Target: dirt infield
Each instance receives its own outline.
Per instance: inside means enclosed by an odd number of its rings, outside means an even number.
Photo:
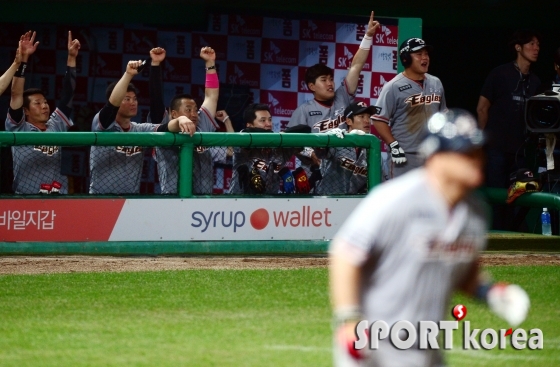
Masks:
[[[49,256],[45,257],[29,256],[7,256],[0,258],[0,274],[39,274],[85,272],[111,272],[144,271],[178,270],[189,269],[282,269],[315,268],[327,267],[328,262],[326,257],[244,257],[234,256],[226,257],[210,256],[188,257],[120,257],[98,256]],[[482,265],[541,265],[560,266],[560,254],[519,254],[487,253],[482,255],[481,260]]]

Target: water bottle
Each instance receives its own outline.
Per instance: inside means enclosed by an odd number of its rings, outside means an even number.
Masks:
[[[543,211],[541,215],[542,229],[542,234],[545,235],[550,236],[552,235],[551,228],[551,219],[550,214],[547,209],[548,208],[543,208]]]

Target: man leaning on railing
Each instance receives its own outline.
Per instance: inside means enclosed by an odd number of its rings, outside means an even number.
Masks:
[[[165,124],[137,123],[131,120],[137,115],[138,105],[137,97],[138,91],[131,81],[139,72],[143,61],[129,61],[125,73],[118,82],[110,85],[107,89],[106,93],[108,101],[92,121],[92,132],[117,132],[121,133],[132,132],[182,132],[193,133],[193,122],[184,115],[174,119]],[[119,146],[115,147],[91,146],[90,167],[91,173],[90,194],[139,194],[140,184],[143,162],[143,147],[133,146]],[[157,68],[165,56],[165,51],[158,47],[150,50],[151,62],[151,73]],[[165,108],[157,98],[151,98],[150,110],[151,116],[163,116]],[[150,77],[150,90],[154,89],[152,85],[155,81]]]

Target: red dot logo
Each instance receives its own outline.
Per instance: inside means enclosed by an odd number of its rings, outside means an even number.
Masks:
[[[265,228],[268,224],[269,220],[269,214],[267,210],[263,208],[260,208],[253,212],[250,217],[250,222],[253,227],[257,230],[261,230]]]
[[[467,309],[464,305],[460,304],[458,304],[453,308],[452,313],[453,317],[455,317],[457,321],[460,321],[465,318],[465,317],[467,313]]]

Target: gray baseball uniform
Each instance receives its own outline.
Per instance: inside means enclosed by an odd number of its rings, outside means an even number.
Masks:
[[[360,268],[363,285],[360,298],[366,319],[370,321],[383,320],[391,327],[396,321],[407,320],[417,327],[420,320],[437,322],[448,318],[448,303],[453,293],[465,280],[478,254],[485,246],[486,218],[484,205],[473,196],[469,196],[450,211],[444,197],[429,184],[426,170],[420,168],[379,186],[364,199],[343,225],[336,236],[343,243],[335,248],[331,247],[329,251],[345,258]],[[398,367],[437,366],[442,364],[440,350],[420,350],[417,345],[405,350],[395,349],[388,338],[380,341],[379,349],[371,351],[369,360],[361,364],[357,363],[341,350],[336,348],[335,357],[338,366],[393,366]]]
[[[162,194],[176,194],[178,191],[178,160],[179,147],[156,147],[155,152],[155,159],[158,165],[158,171]],[[211,152],[208,147],[196,147],[193,157],[193,193],[198,194],[211,194],[214,185],[213,168],[213,160]],[[213,132],[217,130],[219,126],[206,108],[202,107],[198,110],[198,120],[196,128],[196,132]],[[166,123],[171,119],[167,113],[162,123]]]
[[[345,119],[342,115],[345,108],[354,101],[354,95],[349,94],[345,78],[340,87],[336,89],[334,100],[331,107],[319,102],[314,99],[309,100],[296,108],[291,117],[288,127],[296,126],[300,124],[309,125],[312,129],[312,133],[316,133],[325,132],[331,129],[336,128],[346,129]]]
[[[40,190],[41,184],[52,184],[53,180],[59,182],[62,186],[60,190],[61,195],[68,193],[68,182],[67,177],[61,174],[61,151],[59,146],[12,146],[12,150],[14,169],[14,175],[13,190],[18,194],[38,194]],[[58,107],[51,115],[47,123],[46,132],[66,132],[74,123]],[[9,110],[7,116],[5,123],[6,131],[16,132],[42,132],[38,128],[25,120],[25,116],[22,111],[20,121],[14,121]]]
[[[142,170],[144,158],[143,147],[135,146],[92,146],[90,156],[90,172],[91,178],[89,194],[135,194],[139,193]],[[92,132],[124,132],[118,123],[114,120],[105,130],[99,120],[100,113],[97,113],[92,122]],[[130,121],[130,132],[155,132],[160,124],[142,123],[137,123]]]
[[[346,148],[315,149],[318,158],[322,159],[322,172],[323,178],[318,184],[317,193],[321,195],[344,194],[353,194],[364,193],[367,188],[367,153],[366,149],[350,147]]]
[[[419,145],[423,138],[427,121],[434,114],[440,111],[446,111],[444,91],[441,81],[436,77],[426,73],[422,84],[408,78],[400,73],[384,85],[375,106],[381,107],[381,113],[372,116],[373,119],[382,121],[389,124],[393,135],[406,154],[408,162],[401,165],[394,165],[393,170],[395,177],[415,168],[421,166],[422,162],[417,156]]]

